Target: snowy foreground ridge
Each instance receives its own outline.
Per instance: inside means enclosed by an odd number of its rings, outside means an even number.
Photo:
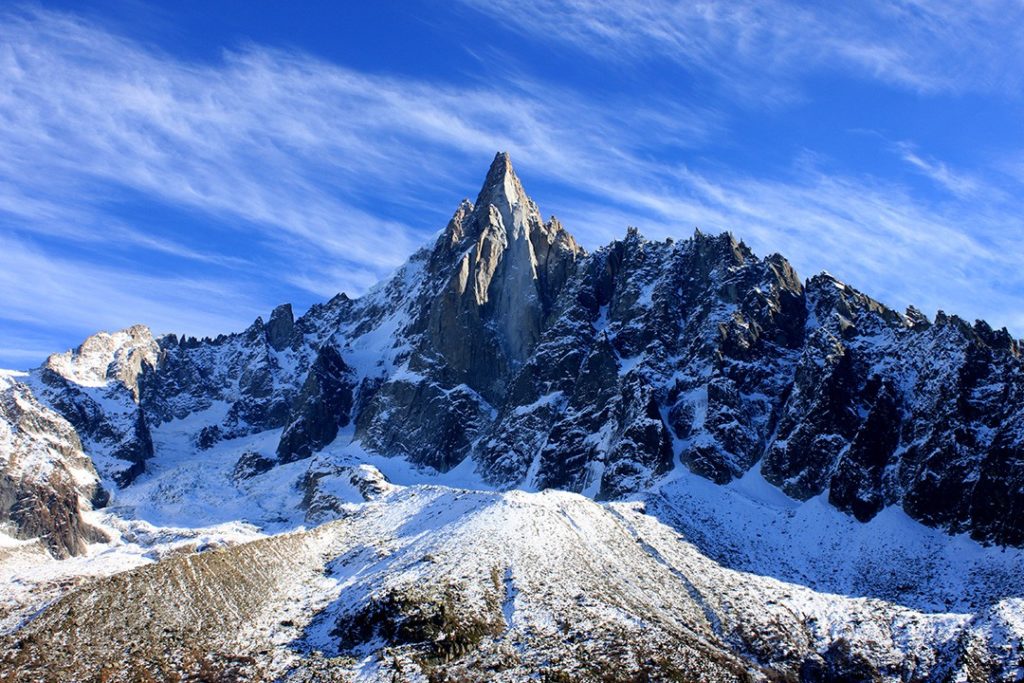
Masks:
[[[29,373],[0,373],[0,680],[411,681],[1024,681],[1024,382],[1019,342],[981,322],[892,310],[825,274],[803,282],[781,255],[759,258],[729,234],[651,243],[631,229],[625,239],[587,255],[555,217],[544,222],[504,154],[496,156],[476,202],[464,201],[436,241],[361,299],[339,295],[296,319],[286,304],[240,333],[205,339],[154,337],[144,325],[94,336]]]

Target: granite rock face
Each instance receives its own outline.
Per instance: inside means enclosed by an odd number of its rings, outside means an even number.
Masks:
[[[555,218],[543,223],[538,209],[526,194],[506,154],[498,154],[494,160],[475,204],[464,200],[431,251],[416,254],[407,269],[417,269],[418,282],[393,317],[405,324],[398,334],[408,345],[401,370],[366,392],[365,406],[358,418],[358,431],[367,445],[381,452],[403,454],[414,461],[444,470],[462,462],[476,439],[487,430],[497,410],[505,401],[510,381],[531,355],[548,324],[561,293],[584,252]]]
[[[548,314],[582,251],[556,219],[544,223],[535,204],[527,197],[505,154],[496,156],[475,205],[462,204],[437,244],[427,276],[442,282],[442,295],[426,303],[423,318],[414,325],[423,329],[423,354],[435,353],[451,380],[464,383],[489,401],[498,403],[504,395],[504,384],[512,370],[526,360],[540,337]]]
[[[759,260],[730,236],[709,237],[699,234],[685,243],[650,243],[632,229],[625,239],[593,254],[580,268],[556,320],[545,333],[533,357],[514,380],[513,392],[484,447],[482,460],[492,481],[530,479],[533,485],[584,491],[603,497],[615,497],[643,487],[672,468],[678,458],[699,474],[723,483],[743,473],[759,460],[772,422],[774,404],[780,402],[802,333],[803,287],[782,259]]]
[[[340,428],[349,425],[353,396],[352,370],[347,366],[335,347],[328,345],[321,349],[315,359],[291,410],[287,423],[277,448],[278,459],[282,462],[289,462],[307,457],[334,441]]]
[[[978,539],[1012,545],[1024,544],[1024,523],[1021,519],[1024,432],[1020,431],[1022,386],[1020,347],[1007,333],[940,313],[931,325],[915,311],[900,315],[829,276],[817,276],[807,284],[808,311],[816,324],[809,332],[774,439],[765,454],[761,469],[767,478],[795,497],[806,498],[828,491],[830,502],[866,521],[887,505],[901,505],[913,518],[955,533],[966,532]],[[990,512],[997,506],[1005,515],[997,519]]]
[[[650,242],[631,228],[624,238],[587,255],[556,218],[544,221],[504,154],[497,155],[475,202],[463,201],[435,243],[417,252],[395,275],[357,300],[340,295],[295,319],[287,304],[238,334],[200,340],[170,335],[154,340],[144,328],[94,338],[35,372],[30,383],[40,400],[75,426],[101,475],[128,486],[154,451],[150,431],[187,423],[195,450],[240,437],[281,429],[277,450],[255,455],[251,462],[287,462],[311,456],[330,444],[397,457],[443,472],[462,465],[498,488],[561,488],[608,500],[644,489],[679,466],[722,484],[757,468],[766,479],[797,500],[821,496],[863,521],[894,505],[922,522],[987,542],[1024,546],[1024,384],[1019,342],[981,322],[972,324],[941,312],[933,322],[914,308],[900,314],[824,273],[804,282],[779,254],[760,258],[733,236],[696,233],[683,241]]]
[[[282,304],[273,310],[266,328],[266,340],[274,350],[281,351],[291,343],[294,326],[294,315],[290,304]]]

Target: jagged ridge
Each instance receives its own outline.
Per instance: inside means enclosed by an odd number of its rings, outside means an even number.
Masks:
[[[416,253],[395,276],[358,300],[341,295],[295,319],[286,305],[240,334],[202,340],[152,337],[144,328],[89,341],[66,361],[51,360],[28,381],[40,398],[75,425],[105,479],[127,486],[153,454],[151,427],[188,419],[197,452],[226,439],[283,429],[275,450],[258,455],[273,465],[307,457],[321,448],[344,449],[347,443],[446,472],[470,457],[480,475],[497,487],[560,488],[608,500],[645,489],[679,464],[722,484],[758,466],[768,480],[798,500],[827,492],[831,503],[865,521],[888,505],[900,505],[915,519],[988,542],[1024,545],[1024,401],[1019,344],[1006,333],[940,313],[933,324],[914,309],[901,315],[825,274],[803,283],[781,255],[759,258],[730,234],[651,243],[632,228],[624,239],[587,255],[554,217],[544,223],[504,154],[496,156],[475,204],[464,200],[435,244]],[[75,369],[84,357],[99,370]]]

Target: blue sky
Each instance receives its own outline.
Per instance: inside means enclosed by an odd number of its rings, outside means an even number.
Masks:
[[[3,4],[0,10],[0,367],[29,367],[95,331],[145,322],[156,331],[204,335],[240,329],[282,301],[301,310],[342,290],[355,296],[386,275],[442,227],[463,196],[473,198],[495,150],[508,150],[524,183],[545,214],[556,214],[587,249],[598,248],[636,224],[651,239],[730,229],[760,253],[783,252],[805,277],[825,269],[890,305],[952,312],[1024,334],[1024,109],[1024,5],[1020,1],[807,3],[803,2],[627,3],[602,0],[455,0],[443,3],[410,1],[370,3],[183,2],[168,4],[133,2]]]

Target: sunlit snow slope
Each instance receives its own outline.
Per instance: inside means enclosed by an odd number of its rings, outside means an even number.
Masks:
[[[25,680],[47,671],[80,672],[103,661],[118,678],[128,680],[135,671],[209,670],[252,677],[306,680],[332,676],[388,681],[419,672],[478,680],[523,680],[532,674],[618,680],[647,671],[665,679],[704,680],[765,679],[815,670],[900,680],[988,676],[1010,680],[1020,671],[1020,600],[1006,599],[974,614],[918,611],[881,600],[820,593],[792,583],[726,568],[707,557],[687,539],[644,512],[642,503],[598,503],[572,493],[480,492],[433,486],[398,487],[386,484],[372,467],[345,471],[351,492],[363,490],[371,501],[343,506],[340,519],[308,531],[289,533],[233,547],[175,557],[76,588],[10,638],[6,666],[14,666]]]

